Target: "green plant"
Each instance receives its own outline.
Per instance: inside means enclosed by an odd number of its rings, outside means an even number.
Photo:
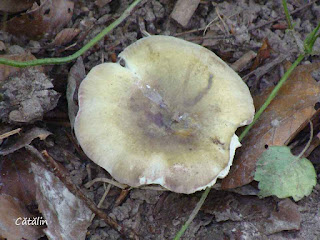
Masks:
[[[106,35],[125,20],[130,14],[134,7],[138,5],[141,0],[135,0],[124,12],[121,16],[108,26],[104,29],[92,39],[89,42],[76,52],[70,55],[65,57],[53,58],[47,58],[39,59],[28,61],[16,61],[3,58],[0,58],[0,64],[2,64],[21,68],[34,66],[41,65],[46,65],[61,64],[69,62],[76,59],[87,51],[103,38]]]

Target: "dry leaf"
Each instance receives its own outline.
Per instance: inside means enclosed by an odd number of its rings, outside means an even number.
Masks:
[[[76,28],[66,28],[62,30],[56,35],[56,36],[52,44],[55,46],[62,46],[67,44],[73,40],[80,32],[80,29]]]
[[[41,1],[41,5],[39,6],[35,2],[30,11],[15,17],[6,22],[6,30],[11,33],[19,37],[24,36],[30,39],[40,39],[44,37],[48,38],[54,35],[62,29],[71,19],[73,13],[74,3],[70,1],[66,0],[49,0],[45,1]]]
[[[35,187],[33,174],[29,170],[31,160],[32,162],[32,157],[29,153],[25,151],[21,151],[7,156],[3,158],[0,162],[1,175],[0,176],[0,195],[5,194],[15,198],[25,205],[30,205],[35,204],[36,200],[35,193]]]
[[[271,47],[269,43],[267,38],[265,38],[262,45],[258,51],[258,53],[254,61],[250,70],[251,71],[255,70],[255,69],[262,64],[264,60],[270,57]]]
[[[92,213],[84,203],[70,192],[61,181],[50,172],[42,167],[32,163],[32,170],[35,176],[35,180],[37,187],[37,200],[39,205],[39,209],[42,213],[47,221],[48,228],[44,230],[49,239],[53,240],[57,239],[58,240],[63,239],[74,240],[85,239],[91,216]]]
[[[272,29],[287,30],[288,28],[288,26],[286,22],[280,22],[278,23],[277,23],[273,25],[272,24]]]
[[[272,234],[278,232],[290,230],[298,230],[300,229],[301,219],[301,215],[298,208],[298,205],[297,205],[289,199],[283,199],[285,200],[281,200],[278,204],[277,211],[272,212],[270,217],[266,220],[265,225],[265,233],[268,234]]]
[[[34,139],[38,138],[41,140],[43,140],[52,133],[44,129],[38,128],[39,127],[34,127],[25,133],[20,135],[22,136],[13,144],[8,146],[3,149],[0,149],[0,155],[4,156],[14,152],[30,144]]]
[[[33,219],[36,217],[31,214],[28,211],[19,200],[8,195],[4,194],[0,194],[0,237],[6,238],[9,240],[33,239],[39,239],[44,234],[40,226],[26,225],[21,224],[22,219],[25,218]],[[19,225],[16,224],[16,220],[17,222]]]
[[[11,13],[15,13],[23,11],[29,9],[33,4],[36,0],[1,0],[0,9],[0,11]]]
[[[71,126],[72,130],[74,125],[75,117],[78,111],[78,89],[82,80],[86,77],[85,68],[83,61],[81,57],[80,56],[75,64],[74,64],[70,70],[68,78],[68,82],[66,96],[68,104],[68,113]]]
[[[288,143],[292,139],[292,135],[296,134],[301,125],[310,119],[316,113],[315,104],[320,100],[320,83],[311,77],[311,73],[316,69],[320,68],[320,62],[308,65],[303,65],[296,68],[279,92],[277,96],[262,115],[259,120],[250,131],[246,138],[242,142],[243,146],[237,151],[234,163],[228,176],[222,180],[222,188],[226,189],[238,187],[249,183],[253,180],[253,176],[257,160],[268,146],[281,146]],[[272,89],[268,89],[262,96],[255,96],[254,101],[257,110],[262,105],[270,93]]]

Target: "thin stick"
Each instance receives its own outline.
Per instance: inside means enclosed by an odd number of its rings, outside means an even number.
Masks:
[[[2,140],[9,137],[9,136],[19,133],[22,129],[23,128],[19,128],[15,129],[0,135],[0,140]]]
[[[306,151],[310,146],[311,143],[313,139],[313,126],[312,121],[309,120],[310,128],[310,137],[305,147],[304,148],[298,156],[297,158],[299,159],[303,156]]]
[[[111,188],[111,184],[108,184],[107,188],[105,185],[105,182],[104,184],[105,191],[97,206],[99,208],[101,208],[102,205],[105,200],[105,199]],[[96,215],[94,212],[91,217],[90,221],[91,223]]]
[[[21,68],[26,67],[41,65],[61,64],[64,63],[69,62],[76,59],[87,51],[92,47],[98,42],[105,37],[106,33],[107,34],[120,24],[129,16],[131,12],[134,8],[141,0],[135,0],[124,12],[121,16],[102,31],[98,34],[79,50],[73,54],[65,57],[51,58],[47,58],[39,59],[28,61],[16,61],[3,58],[0,58],[0,64],[3,64]]]
[[[94,183],[98,182],[102,182],[110,184],[115,186],[121,189],[124,189],[128,187],[128,186],[107,178],[96,178],[88,182],[84,185],[86,188],[90,188]]]

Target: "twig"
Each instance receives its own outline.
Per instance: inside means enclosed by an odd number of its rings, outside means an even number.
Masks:
[[[28,61],[17,61],[1,58],[0,59],[0,64],[11,65],[9,66],[20,67],[27,67],[41,65],[61,64],[64,63],[69,62],[76,59],[87,51],[103,38],[107,34],[120,24],[129,16],[131,12],[134,8],[141,0],[135,0],[124,12],[120,17],[103,30],[98,34],[79,50],[71,55],[65,57],[51,58],[47,58],[39,59]]]
[[[257,55],[254,51],[251,50],[247,52],[235,62],[232,65],[231,63],[231,67],[234,71],[238,72],[241,72],[244,68],[244,67],[248,65],[248,63],[252,61]]]
[[[309,148],[304,152],[303,157],[305,157],[305,158],[309,156],[315,149],[316,148],[320,145],[320,133],[318,133],[315,138],[314,138],[310,144]]]
[[[122,204],[122,203],[128,195],[130,191],[130,189],[125,189],[121,190],[120,194],[117,198],[115,202],[114,207],[116,207]]]
[[[191,33],[198,32],[206,29],[206,27],[201,27],[203,28],[199,28],[186,31],[178,33],[176,33],[172,36],[178,37],[177,36],[185,35]],[[211,22],[207,25],[208,26]],[[216,19],[212,20],[213,21]]]
[[[105,186],[105,182],[104,185],[105,191],[99,202],[97,206],[98,208],[102,208],[101,207],[105,199],[111,188],[111,184],[107,184],[109,185],[106,187]],[[90,221],[91,223],[96,215],[94,212],[91,217]]]
[[[119,183],[113,180],[106,178],[96,178],[88,182],[84,185],[86,188],[90,188],[94,183],[98,182],[102,182],[110,184],[115,186],[121,189],[124,189],[128,187],[127,185]]]
[[[261,78],[263,75],[270,71],[270,69],[278,65],[284,61],[288,56],[289,55],[280,55],[272,61],[258,68],[253,71],[252,71],[243,77],[243,81],[246,81],[250,76],[255,75],[257,79]]]
[[[222,23],[224,27],[225,31],[227,34],[224,35],[230,35],[230,30],[228,26],[225,22],[221,16],[219,12],[219,8],[217,7],[215,8],[216,12],[216,13],[218,17]]]
[[[205,36],[206,33],[208,28],[210,27],[212,23],[216,21],[218,18],[217,16],[216,18],[215,18],[208,23],[204,29],[202,27],[203,31],[203,34],[201,35]]]
[[[0,135],[0,140],[7,138],[12,135],[19,133],[22,129],[23,128],[18,128],[16,129],[15,129]]]
[[[313,138],[313,124],[311,120],[309,120],[310,128],[310,136],[308,141],[305,147],[304,148],[297,157],[299,159],[301,158],[310,146],[311,143]]]
[[[70,177],[65,173],[66,172],[61,170],[61,165],[60,165],[50,156],[46,150],[45,149],[42,153],[43,158],[44,158],[53,170],[56,177],[58,177],[65,185],[71,193],[83,200],[90,210],[102,219],[110,226],[116,230],[122,235],[127,238],[136,240],[139,239],[137,235],[132,230],[125,227],[119,224],[113,219],[110,217],[104,212],[97,207],[93,201],[86,197],[84,193],[74,184],[73,183]]]

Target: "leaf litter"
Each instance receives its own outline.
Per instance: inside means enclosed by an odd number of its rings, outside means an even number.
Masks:
[[[38,128],[39,127],[34,127],[26,132],[20,136],[19,136],[18,140],[13,143],[13,144],[0,148],[0,156],[4,156],[14,152],[30,144],[34,139],[38,138],[41,140],[43,140],[47,138],[52,133],[44,129]]]
[[[43,219],[35,207],[36,205],[36,196],[34,179],[33,174],[29,171],[30,163],[33,159],[31,155],[24,150],[19,150],[21,151],[2,157],[0,164],[0,173],[1,171],[0,180],[0,237],[4,237],[9,240],[22,239],[37,239],[44,235],[42,230],[43,226],[20,224],[24,218],[33,219]],[[19,218],[19,225],[17,225],[15,221]]]
[[[91,223],[90,218],[92,213],[88,207],[81,200],[71,193],[61,181],[50,172],[44,168],[36,164],[32,164],[32,170],[35,176],[35,179],[37,192],[36,194],[40,212],[42,213],[47,221],[47,227],[44,231],[49,238],[53,240],[56,239],[63,239],[74,240],[85,239],[88,227]]]
[[[139,227],[139,233],[147,234],[143,236],[150,237],[150,236],[161,238],[169,238],[173,235],[168,234],[170,231],[174,233],[174,227],[178,225],[171,225],[170,222],[172,220],[170,217],[172,213],[177,211],[177,208],[173,208],[167,209],[167,206],[171,206],[170,202],[167,202],[161,209],[163,210],[159,210],[159,214],[156,215],[156,218],[160,219],[166,219],[166,221],[155,221],[152,225],[152,214],[145,213],[147,208],[148,211],[152,208],[152,204],[139,209],[139,215],[142,214],[142,218],[144,219]],[[206,237],[213,237],[217,235],[211,233],[210,231],[217,231],[218,236],[221,236],[221,238],[239,239],[241,237],[246,237],[251,236],[252,232],[258,233],[257,238],[262,236],[262,230],[260,236],[260,228],[258,232],[257,228],[254,229],[246,226],[252,226],[252,223],[244,221],[234,225],[231,221],[227,221],[225,225],[221,225],[217,226],[213,220],[210,225],[202,227],[200,232],[204,233],[205,231],[206,235],[200,235]],[[196,23],[200,15],[201,22],[202,20],[205,24],[211,21],[212,16],[211,11],[211,7],[205,1],[201,1],[199,8],[195,14],[196,19],[191,20],[191,27],[198,27],[198,25],[192,25]],[[271,12],[270,7],[272,5],[270,1],[270,5],[266,4],[263,8],[256,6],[257,10],[257,14],[252,14],[246,15],[254,20],[258,17],[264,20],[269,18],[268,14],[272,14],[270,16],[274,16],[274,11]],[[158,31],[164,31],[165,28],[161,26],[158,26],[157,21],[159,20],[166,20],[165,18],[161,19],[157,17],[155,19],[146,21],[146,17],[142,16],[142,20],[146,25],[147,30],[154,34]],[[108,236],[108,238],[112,239],[111,231],[101,225],[96,232],[95,228],[91,228],[90,232],[89,239],[103,238],[104,236]],[[310,202],[315,202],[315,197],[319,198],[317,194],[309,199],[307,198],[299,202],[299,206],[303,203],[307,209],[308,208],[312,216],[312,219],[309,219],[307,226],[301,229],[301,232],[309,231],[307,230],[311,228],[309,223],[313,220],[317,219],[318,215],[314,215],[311,211],[311,209],[319,209],[312,207],[312,208],[307,205]],[[97,49],[95,49],[92,54],[87,58],[83,58],[87,60],[85,63],[86,68],[89,69],[89,66],[96,64],[96,62],[100,62],[100,59],[103,57]],[[165,5],[166,1],[162,0],[160,2],[156,1],[152,1],[148,2],[146,6],[150,8],[147,12],[147,14],[152,14],[153,9],[149,7],[151,4],[155,4],[154,2],[161,6],[161,4],[165,6],[161,9],[166,11],[170,10],[170,5]],[[300,237],[305,235],[298,235],[301,233],[295,232],[286,232],[282,235],[274,236],[278,238],[272,238],[270,235],[270,239],[292,239],[294,235]],[[116,5],[114,0],[113,3],[109,5],[109,4],[105,6],[105,8],[99,10],[98,16],[101,14],[110,12],[110,6],[112,7],[112,11],[116,9]],[[81,11],[78,9],[76,14],[79,16],[76,17],[83,18],[80,16],[89,13],[89,17],[92,12],[91,10],[94,9],[90,6],[93,4],[93,0],[91,5],[86,3],[85,5],[89,10],[86,12]],[[109,40],[105,41],[105,45],[101,45],[108,47],[108,43],[109,44],[114,42],[114,37],[117,37],[116,33],[115,35],[111,35],[111,37]],[[242,208],[247,205],[247,202],[251,202],[253,200],[248,198],[239,205],[238,208]],[[166,29],[167,33],[170,34],[176,32],[175,26],[169,24],[171,29]],[[297,19],[301,21],[301,26],[304,28],[310,26],[310,23],[305,25],[305,18]],[[314,14],[319,11],[317,10],[316,6],[312,6],[312,12],[307,10],[310,13]],[[236,226],[237,230],[236,232],[231,231],[234,228],[222,227],[223,226],[227,226],[229,225]],[[175,221],[175,223],[181,219],[181,216],[184,216],[184,214],[177,214]],[[232,48],[233,47],[237,47],[237,45],[234,45],[227,41],[227,46]],[[176,199],[171,203],[179,205],[181,204],[180,198],[178,202]],[[122,43],[122,45],[116,47],[115,51],[118,52],[120,48],[127,43]],[[273,46],[278,43],[281,45],[279,40],[277,43],[270,41],[271,45]],[[151,225],[153,229],[153,235],[148,230]],[[230,9],[231,3],[225,3],[227,8]],[[132,43],[137,37],[134,37],[129,39]],[[233,53],[240,54],[242,50],[238,50]],[[62,67],[57,69],[61,70],[62,68],[63,72],[67,67]],[[127,199],[132,200],[132,192]],[[190,197],[186,198],[185,202],[190,202]],[[94,18],[98,11],[93,10]],[[193,206],[188,206],[184,209],[192,209]],[[127,35],[124,34],[120,36],[126,39]],[[110,56],[104,55],[104,58],[107,60]],[[254,204],[250,205],[253,209],[257,206]],[[119,28],[118,35],[123,33]],[[252,27],[252,21],[250,21],[248,25]],[[187,236],[194,237],[194,233]],[[92,191],[91,194],[96,194],[96,191]],[[262,202],[269,205],[270,201],[266,202]],[[62,161],[67,161],[61,156]],[[261,201],[266,200],[270,200],[270,198],[261,200]],[[229,21],[235,19],[230,17]],[[84,34],[86,35],[89,33],[84,31]],[[278,13],[278,9],[275,9],[275,12]],[[251,40],[256,41],[252,36]],[[176,196],[168,192],[171,196]],[[285,209],[285,211],[289,211],[291,209]],[[135,22],[132,19],[130,23]],[[261,32],[264,33],[264,29],[263,28]],[[95,169],[92,174],[95,175]],[[268,209],[270,213],[273,210]],[[108,235],[102,235],[103,232]],[[121,12],[121,9],[117,11],[117,12]],[[241,235],[237,235],[239,231]],[[316,232],[311,236],[315,236]],[[58,139],[55,135],[55,140]],[[108,1],[100,1],[103,2],[109,2]],[[124,7],[126,3],[124,0]],[[220,9],[221,8],[221,4],[219,4]],[[261,213],[259,212],[256,214],[258,215]],[[305,16],[308,15],[309,17],[309,14],[305,14]],[[281,36],[278,32],[277,35]],[[230,15],[226,14],[227,18],[228,16]],[[257,21],[257,27],[259,24]],[[300,23],[296,24],[300,26]],[[219,43],[219,49],[221,46]],[[279,54],[285,54],[280,52]],[[202,219],[203,215],[200,215]],[[149,223],[143,223],[147,221]],[[101,230],[103,230],[102,232],[98,232]],[[199,235],[195,237],[199,238]],[[301,238],[303,239],[307,239],[309,238]],[[99,31],[97,28],[95,30]],[[264,37],[260,39],[262,39],[266,36],[262,36]],[[266,211],[265,209],[261,211]],[[207,19],[204,18],[207,16]],[[193,201],[196,202],[196,199]],[[80,14],[78,15],[78,11]],[[114,14],[110,14],[111,16]],[[309,239],[313,239],[312,237]],[[122,41],[125,42],[125,40]],[[257,41],[260,42],[260,40]],[[230,49],[227,50],[230,51]],[[116,237],[113,238],[116,239]],[[156,11],[159,12],[161,11]],[[235,21],[236,22],[239,20]],[[241,24],[244,25],[246,24]],[[140,190],[135,190],[138,191]],[[261,212],[264,213],[266,212]],[[205,239],[207,238],[202,238]],[[280,206],[279,207],[280,210]]]
[[[297,130],[316,113],[315,104],[320,100],[320,82],[317,82],[311,75],[312,72],[320,67],[320,63],[315,63],[298,66],[281,89],[273,101],[268,107],[259,120],[250,131],[243,142],[243,146],[237,151],[234,163],[228,176],[222,180],[222,188],[225,189],[240,187],[253,181],[257,161],[263,152],[268,148],[272,146],[279,146],[286,145],[292,139],[292,135],[297,134]],[[256,109],[260,107],[268,96],[273,88],[269,88],[260,96],[255,96],[254,101]]]
[[[9,195],[4,194],[0,194],[0,238],[2,237],[10,240],[33,239],[38,239],[44,235],[42,228],[38,226],[24,225],[20,224],[16,226],[16,220],[21,218],[21,222],[24,217],[31,219],[35,217],[35,216],[31,214],[21,202],[17,199]]]
[[[61,95],[53,89],[52,80],[47,77],[44,73],[35,68],[27,68],[18,72],[11,74],[4,80],[0,79],[1,84],[0,86],[0,90],[3,94],[2,95],[3,100],[0,103],[0,121],[12,123],[30,123],[41,119],[45,113],[55,108]]]
[[[20,38],[23,36],[27,38],[36,40],[44,37],[49,38],[53,36],[59,32],[71,19],[73,13],[74,3],[70,1],[66,0],[50,0],[52,1],[41,0],[39,6],[36,1],[32,6],[27,12],[20,15],[16,16],[9,20],[5,23],[6,29],[10,33],[19,37]]]
[[[1,0],[0,9],[0,11],[11,13],[15,13],[19,12],[24,11],[30,8],[36,0]]]

